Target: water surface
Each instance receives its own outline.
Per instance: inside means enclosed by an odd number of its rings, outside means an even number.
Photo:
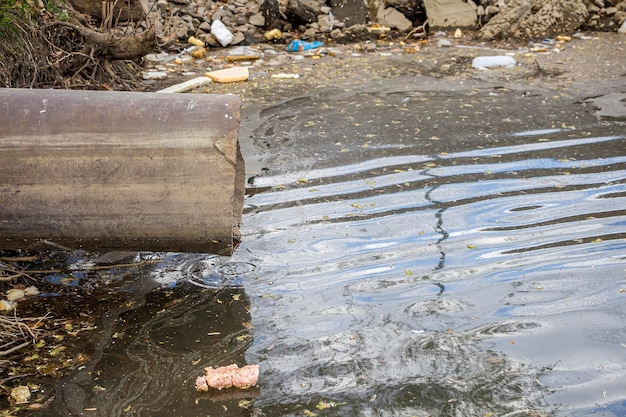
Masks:
[[[122,314],[116,331],[124,337],[110,340],[100,359],[80,384],[85,393],[73,406],[58,406],[59,410],[93,409],[89,415],[378,416],[506,416],[555,414],[620,416],[626,407],[626,302],[626,128],[623,120],[601,120],[574,98],[548,91],[506,88],[475,81],[455,82],[413,78],[297,97],[266,107],[247,107],[241,137],[250,172],[240,246],[231,258],[194,254],[167,254],[150,278],[166,286],[148,294],[144,307]],[[258,363],[262,369],[258,390],[197,395],[192,384],[204,367],[232,364]]]

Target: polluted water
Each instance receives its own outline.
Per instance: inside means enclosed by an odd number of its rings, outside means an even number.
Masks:
[[[58,382],[54,400],[44,415],[153,416],[577,416],[589,415],[618,416],[625,414],[626,342],[626,138],[624,117],[598,118],[592,106],[539,89],[509,88],[487,82],[402,78],[284,98],[277,102],[245,107],[239,139],[249,171],[240,245],[230,258],[199,254],[152,254],[160,259],[141,279],[155,283],[139,307],[120,313],[100,347],[99,354],[89,365]],[[233,365],[259,364],[259,384],[246,390],[196,391],[193,384],[206,367]]]

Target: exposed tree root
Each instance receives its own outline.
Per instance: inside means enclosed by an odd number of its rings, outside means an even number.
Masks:
[[[129,25],[125,31],[105,26],[98,30],[92,28],[83,16],[70,9],[70,22],[59,21],[48,12],[29,20],[16,17],[15,28],[11,33],[0,33],[0,55],[0,87],[84,89],[133,90],[140,88],[140,58],[158,48],[157,37],[154,26],[148,25],[147,29],[140,32]]]

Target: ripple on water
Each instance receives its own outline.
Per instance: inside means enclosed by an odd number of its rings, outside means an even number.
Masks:
[[[154,275],[162,284],[189,281],[204,288],[166,307],[155,303],[121,321],[133,337],[111,342],[99,369],[112,381],[103,394],[89,394],[104,414],[107,407],[122,416],[128,410],[146,415],[244,415],[439,416],[512,415],[562,404],[565,412],[602,406],[616,414],[623,404],[625,303],[626,289],[626,138],[618,127],[608,124],[555,129],[570,110],[541,115],[540,130],[513,120],[520,103],[501,99],[496,115],[480,110],[479,122],[466,122],[466,114],[484,106],[486,92],[469,88],[464,93],[409,91],[406,85],[394,93],[340,94],[327,101],[304,98],[266,109],[251,140],[269,147],[275,159],[265,175],[252,178],[243,219],[241,244],[231,258],[199,254],[169,254]],[[193,398],[193,379],[206,366],[241,361],[246,360],[261,366],[260,389],[253,393],[253,410],[244,409],[245,401]],[[524,96],[525,106],[546,106],[540,97]],[[520,93],[490,89],[488,95],[514,94],[515,100],[522,100]],[[333,144],[321,156],[317,140]],[[131,328],[141,318],[148,324],[145,328]],[[221,328],[219,320],[238,325]]]
[[[569,395],[554,397],[576,405],[581,387],[602,386],[601,378],[626,376],[624,365],[610,365],[620,352],[612,350],[605,363],[609,371],[600,374],[572,371],[586,383],[572,385],[569,372],[590,359],[583,354],[564,356],[557,352],[570,352],[570,340],[592,353],[606,351],[606,343],[625,314],[614,308],[624,301],[626,255],[626,175],[625,136],[576,137],[578,132],[562,128],[512,133],[518,144],[431,155],[418,154],[374,159],[358,164],[261,178],[258,183],[272,188],[247,199],[243,247],[260,257],[259,280],[247,287],[249,291],[272,294],[272,302],[262,301],[252,308],[259,335],[267,325],[273,332],[252,348],[251,357],[276,342],[288,340],[289,348],[256,356],[269,368],[268,395],[259,402],[264,407],[273,401],[295,404],[313,391],[354,404],[355,398],[376,398],[381,414],[390,403],[398,406],[391,414],[416,413],[432,401],[434,409],[443,410],[446,401],[495,391],[532,393],[541,398],[539,379]],[[489,398],[484,403],[460,402],[457,411],[477,415],[507,397]],[[365,404],[358,408],[361,415],[374,414]],[[274,389],[289,395],[289,399],[273,396]],[[605,325],[607,331],[599,333],[592,327]],[[589,314],[588,320],[577,320],[577,314]],[[539,406],[542,401],[526,403],[526,407]],[[485,346],[507,355],[484,351]],[[264,285],[262,279],[271,279],[272,285]],[[296,356],[286,353],[290,348],[298,352]],[[334,306],[332,315],[324,306]]]

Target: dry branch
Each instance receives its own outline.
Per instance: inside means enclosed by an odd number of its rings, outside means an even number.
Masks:
[[[0,356],[7,356],[31,344],[35,344],[39,333],[41,332],[38,328],[40,322],[44,320],[48,316],[31,318],[6,317],[0,316],[0,339],[3,343],[0,347]]]

